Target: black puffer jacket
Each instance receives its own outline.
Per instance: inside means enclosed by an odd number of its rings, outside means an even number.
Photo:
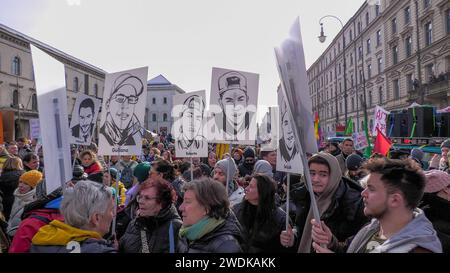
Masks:
[[[14,195],[14,191],[18,186],[20,176],[25,172],[22,170],[15,170],[11,171],[4,171],[0,177],[0,190],[3,194],[3,209],[4,215],[7,221],[9,218],[10,214],[15,197]]]
[[[343,177],[339,185],[332,202],[327,210],[321,215],[321,219],[329,227],[333,234],[339,241],[343,241],[349,237],[354,235],[370,220],[363,214],[364,206],[361,194],[363,189],[360,185],[353,181],[344,177]],[[295,224],[297,229],[300,243],[306,219],[310,208],[310,198],[309,193],[304,185],[291,191],[291,197],[296,207],[296,215]]]
[[[187,237],[179,238],[177,250],[178,253],[241,253],[242,251],[240,244],[243,240],[241,233],[241,228],[236,217],[231,210],[224,222],[211,232],[207,234],[195,241],[188,242]]]
[[[425,193],[423,197],[421,202],[420,207],[424,212],[427,218],[432,222],[433,226],[437,233],[437,235],[441,242],[443,250],[443,253],[450,253],[450,202],[440,197],[435,194]]]
[[[291,252],[295,252],[297,248],[287,248],[281,245],[280,240],[280,235],[283,230],[285,230],[285,224],[286,214],[281,208],[276,208],[273,219],[270,222],[263,226],[255,226],[250,228],[250,230],[245,227],[243,217],[255,217],[258,207],[250,205],[250,209],[249,211],[251,215],[242,215],[243,206],[245,201],[233,206],[233,210],[241,225],[244,240],[242,246],[243,251],[246,253],[270,253]]]
[[[119,245],[119,252],[132,253],[142,253],[142,248],[141,231],[145,231],[150,254],[151,253],[169,253],[170,247],[169,239],[170,227],[170,223],[172,223],[173,230],[174,246],[176,246],[178,238],[178,233],[182,223],[180,216],[179,216],[175,207],[171,205],[160,211],[158,215],[154,217],[138,217],[132,220],[129,224],[124,235],[121,237]]]

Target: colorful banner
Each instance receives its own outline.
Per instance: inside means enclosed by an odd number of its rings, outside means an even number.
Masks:
[[[369,146],[368,145],[368,144],[365,132],[356,132],[352,134],[352,137],[355,151],[356,150],[361,150]]]

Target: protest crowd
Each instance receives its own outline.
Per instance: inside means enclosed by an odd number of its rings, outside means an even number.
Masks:
[[[96,253],[259,253],[360,252],[450,252],[450,220],[446,212],[450,207],[450,169],[447,154],[450,148],[450,138],[441,144],[442,155],[432,159],[429,169],[423,170],[420,161],[420,151],[413,150],[405,160],[394,159],[375,153],[366,160],[360,152],[353,149],[353,139],[347,138],[341,144],[326,143],[317,154],[309,155],[307,161],[314,194],[321,217],[319,225],[313,214],[304,175],[290,175],[290,192],[286,192],[286,176],[276,170],[276,151],[260,145],[252,146],[235,145],[230,154],[216,144],[208,144],[208,158],[175,158],[175,140],[168,134],[142,140],[142,154],[134,156],[98,156],[95,143],[88,146],[72,145],[73,178],[62,187],[46,195],[45,188],[46,181],[42,150],[24,137],[0,147],[1,174],[0,178],[1,252],[20,253],[53,253],[74,251]],[[286,213],[286,196],[289,195],[289,211]],[[232,177],[227,189],[227,174]],[[286,216],[289,222],[287,230],[285,224]]]

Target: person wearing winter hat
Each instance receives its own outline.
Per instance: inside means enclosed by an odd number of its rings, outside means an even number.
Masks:
[[[421,202],[420,207],[424,212],[426,216],[431,222],[434,228],[437,232],[437,235],[442,243],[443,253],[450,253],[450,228],[450,214],[444,212],[450,211],[450,174],[438,170],[424,171],[426,182],[424,192]]]
[[[238,148],[236,148],[236,150],[235,148],[233,152],[232,155],[233,153],[233,158],[235,162],[235,163],[237,166],[241,163],[242,159],[243,153],[242,149]]]
[[[36,200],[36,186],[42,181],[43,175],[42,173],[36,170],[32,170],[25,173],[20,176],[19,180],[19,184],[14,193],[15,197],[10,216],[7,229],[7,234],[12,237],[15,235],[16,231],[20,224],[24,206]]]
[[[244,194],[244,188],[240,187],[235,179],[236,173],[238,171],[233,159],[232,161],[229,157],[228,159],[224,159],[217,162],[214,169],[214,174],[213,179],[221,183],[225,186],[227,186],[227,178],[229,174],[230,179],[230,183],[228,183],[228,189],[227,189],[229,201],[231,208],[235,204],[239,203],[243,200]]]
[[[410,153],[410,155],[409,157],[419,164],[419,166],[423,169],[424,166],[422,160],[424,156],[424,152],[420,149],[416,148],[413,148]]]
[[[264,160],[258,160],[255,164],[253,172],[255,174],[263,174],[269,176],[270,178],[274,178],[273,177],[272,167],[268,161]]]
[[[150,173],[152,169],[151,163],[147,162],[143,162],[138,164],[137,164],[133,172],[133,184],[131,188],[130,188],[126,191],[126,195],[125,206],[126,206],[133,200],[134,200],[138,190],[139,185],[149,178]]]
[[[118,172],[115,168],[112,167],[108,169],[110,170],[103,173],[103,184],[106,186],[113,188],[115,192],[116,186],[116,184],[117,180],[116,180]],[[126,193],[126,189],[123,183],[119,181],[118,184],[118,188],[119,194],[117,194],[117,198],[118,206],[124,206],[125,204],[126,196],[125,191]]]
[[[242,162],[238,165],[239,173],[240,177],[250,176],[253,172],[254,167],[255,163],[255,152],[253,148],[251,147],[246,147],[243,153],[243,157]]]
[[[351,179],[356,182],[357,182],[362,178],[367,175],[367,171],[362,167],[364,160],[362,157],[357,154],[352,154],[347,157],[346,161],[346,165],[347,171],[344,176]]]

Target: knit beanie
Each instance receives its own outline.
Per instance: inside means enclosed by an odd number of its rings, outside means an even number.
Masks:
[[[110,167],[109,170],[109,172],[112,178],[115,179],[117,178],[118,170],[116,168]]]
[[[254,159],[255,155],[255,152],[252,147],[246,147],[243,153],[243,157],[244,159],[248,157],[253,157]]]
[[[424,152],[421,150],[417,148],[413,148],[411,151],[410,156],[420,161],[422,160],[424,156]]]
[[[348,170],[355,171],[359,168],[360,168],[363,162],[363,158],[357,154],[351,154],[346,158],[345,163]]]
[[[273,178],[273,174],[272,167],[268,161],[264,160],[259,160],[255,163],[254,168],[254,172],[252,173],[257,173],[266,175],[272,178]]]
[[[141,162],[143,163],[139,163],[135,168],[133,174],[137,179],[139,183],[141,183],[145,181],[148,178],[151,167],[150,163],[148,162]]]
[[[24,183],[28,185],[32,188],[34,188],[42,181],[43,175],[42,173],[36,170],[32,170],[25,173],[20,176],[19,181]]]
[[[443,147],[450,148],[450,139],[447,139],[443,142],[442,142],[440,147],[443,148]]]
[[[229,173],[231,177],[234,177],[237,171],[237,168],[235,164],[234,160],[224,159],[219,161],[215,164],[215,168],[218,168],[222,170],[222,173],[223,171],[226,177],[228,174],[228,167],[231,161],[231,163]]]
[[[450,175],[446,172],[438,170],[433,170],[429,171],[424,172],[426,180],[426,182],[424,192],[429,193],[433,193],[438,192],[447,187],[450,185]]]

